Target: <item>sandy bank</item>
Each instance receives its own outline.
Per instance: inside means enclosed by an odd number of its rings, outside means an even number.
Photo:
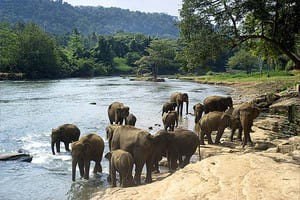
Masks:
[[[300,196],[300,166],[295,164],[287,163],[281,163],[277,162],[272,159],[261,154],[249,153],[251,154],[236,155],[230,154],[211,157],[187,166],[161,181],[157,181],[153,183],[137,187],[127,188],[110,188],[98,196],[93,198],[95,200],[99,199],[134,200],[138,199],[175,200],[226,199],[246,199],[250,200],[259,199],[269,200],[282,199],[299,200]]]

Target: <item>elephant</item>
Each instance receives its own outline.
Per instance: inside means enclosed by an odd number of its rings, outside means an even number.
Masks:
[[[232,131],[231,133],[230,140],[233,141],[233,137],[236,130],[237,129],[239,129],[238,137],[238,140],[242,141],[242,135],[243,129],[244,131],[244,135],[245,137],[245,132],[244,128],[243,127],[247,127],[248,130],[250,126],[250,131],[253,124],[253,120],[257,118],[259,114],[260,111],[258,107],[256,107],[249,103],[244,103],[240,105],[233,109],[232,114],[232,122],[231,127]],[[250,139],[250,135],[251,134],[247,135],[247,131],[246,129],[246,134],[250,143],[252,144],[251,137]],[[243,114],[243,118],[244,122],[242,123],[244,124],[242,127],[241,118],[241,114]],[[248,116],[246,118],[246,112]]]
[[[133,156],[135,167],[135,172],[134,181],[138,186],[141,182],[141,176],[142,168],[146,162],[146,183],[152,182],[152,157],[153,137],[150,133],[146,131],[132,126],[126,125],[111,125],[106,128],[109,143],[110,151],[115,151],[113,150],[121,149],[128,152]]]
[[[189,164],[190,160],[190,159],[195,152],[198,146],[199,150],[199,157],[200,155],[200,144],[199,139],[197,134],[192,131],[185,129],[178,128],[173,132],[169,132],[174,135],[173,138],[168,146],[167,158],[168,160],[168,166],[170,170],[175,170],[178,166],[177,160],[178,162],[179,160],[179,167],[182,168]],[[184,155],[184,159],[183,161],[183,157]]]
[[[56,149],[59,154],[60,151],[60,142],[64,142],[65,147],[66,151],[70,151],[69,148],[69,143],[76,141],[78,141],[78,140],[80,136],[80,131],[78,127],[72,124],[65,124],[58,127],[59,128],[52,129],[51,138],[51,147],[53,155],[55,155],[54,146],[55,143],[56,145]]]
[[[205,114],[206,114],[213,111],[218,111],[223,112],[229,107],[233,107],[233,105],[232,98],[230,96],[226,97],[218,96],[208,96],[210,97],[206,97],[203,102],[204,108],[204,110]]]
[[[163,115],[163,114],[168,112],[169,111],[175,110],[175,109],[177,105],[177,103],[175,102],[167,102],[163,104],[162,113],[162,117]]]
[[[132,155],[124,150],[119,149],[107,153],[105,156],[109,161],[110,165],[110,174],[113,188],[114,187],[116,187],[116,172],[117,170],[120,176],[120,186],[123,187],[129,187],[134,185],[133,176],[132,177],[132,172],[134,161]]]
[[[211,112],[208,112],[210,113],[204,115],[198,123],[199,123],[200,131],[200,144],[204,145],[204,135],[207,135],[208,141],[209,144],[213,144],[213,142],[211,136],[211,132],[213,131],[217,131],[217,135],[215,140],[215,144],[217,144],[219,143],[222,136],[225,128],[231,126],[231,115],[227,114],[223,112],[215,111]]]
[[[128,125],[135,126],[136,120],[135,114],[134,116],[131,112],[125,119],[125,125]]]
[[[186,102],[186,116],[188,113],[188,106],[189,100],[188,95],[189,94],[185,93],[176,92],[172,94],[170,98],[170,102],[176,102],[177,106],[177,111],[178,115],[182,116],[183,106],[183,102]]]
[[[102,138],[98,135],[95,133],[91,133],[87,135],[80,138],[79,141],[73,142],[71,146],[72,148],[72,181],[75,181],[76,172],[76,168],[77,162],[79,167],[81,177],[83,177],[88,180],[89,178],[90,161],[95,161],[94,173],[98,172],[102,173],[102,169],[101,162],[104,149],[104,142]]]
[[[203,104],[199,103],[198,103],[193,106],[193,107],[195,118],[195,123],[196,123],[201,119],[202,115],[203,111],[204,113],[204,108]]]
[[[163,117],[162,118],[163,123],[164,125],[164,129],[167,130],[169,128],[170,131],[174,131],[174,126],[178,127],[178,116],[176,111],[168,111],[168,113],[164,113]]]
[[[234,127],[239,127],[239,135],[238,137],[241,141],[242,130],[244,133],[243,141],[242,143],[243,147],[247,144],[248,140],[252,146],[253,143],[250,136],[250,134],[251,128],[253,124],[253,120],[257,118],[258,117],[260,112],[259,108],[249,103],[243,103],[237,108],[233,110],[233,119],[235,119],[235,123],[236,124],[232,129],[231,139],[233,139],[233,136],[235,131]]]
[[[129,108],[128,106],[124,106],[124,104],[119,102],[114,102],[109,106],[108,111],[108,115],[110,122],[110,124],[114,124],[112,123],[115,122],[115,124],[119,124],[122,125],[124,120],[128,117],[129,113]]]

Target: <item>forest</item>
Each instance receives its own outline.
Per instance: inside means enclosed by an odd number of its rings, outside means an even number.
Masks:
[[[99,34],[111,35],[119,31],[134,33],[141,33],[153,36],[157,36],[170,38],[174,38],[178,37],[178,28],[176,25],[178,18],[162,13],[144,13],[137,11],[135,12],[123,9],[117,8],[92,7],[88,6],[77,6],[75,7],[61,0],[21,0],[0,0],[0,21],[7,21],[13,23],[19,22],[28,23],[32,22],[38,25],[44,30],[53,34],[64,34],[71,31],[75,28],[79,30],[81,34],[87,35],[95,32]]]
[[[99,7],[73,7],[61,1],[40,0],[41,5],[49,6],[48,10],[34,11],[40,13],[36,18],[36,23],[28,22],[33,15],[28,14],[34,9],[28,2],[20,15],[16,12],[4,11],[0,5],[2,15],[11,16],[0,23],[0,72],[9,73],[24,73],[28,79],[43,78],[83,77],[124,74],[132,74],[137,75],[152,74],[155,79],[157,75],[168,74],[212,74],[218,72],[227,72],[231,73],[242,72],[249,74],[259,71],[274,70],[276,71],[298,69],[300,68],[300,6],[298,1],[261,1],[257,0],[245,1],[230,1],[184,0],[178,24],[180,31],[179,37],[164,37],[167,35],[155,31],[162,31],[159,27],[151,28],[152,32],[133,30],[123,30],[103,32],[94,29],[93,19],[89,24],[81,20],[82,24],[71,24],[72,30],[60,29],[58,25],[56,30],[49,29],[45,26],[41,26],[39,21],[48,19],[48,14],[52,12],[52,22],[60,21],[61,17],[65,18],[64,23],[68,21],[66,16],[72,17],[64,11],[64,15],[57,9],[51,11],[53,6],[69,8],[70,13],[83,13],[87,9],[95,10],[94,15],[102,13],[96,9],[106,9]],[[165,24],[164,19],[152,18],[150,24]],[[105,22],[97,21],[103,26],[114,23],[103,18]],[[3,0],[0,4],[13,5],[13,1]],[[164,14],[150,14],[138,13],[147,16],[164,16]],[[129,20],[125,20],[133,26],[137,24]],[[111,14],[106,13],[105,16],[112,20]],[[148,22],[144,21],[144,25],[149,28]],[[123,15],[119,11],[114,16]],[[84,28],[80,25],[89,26]],[[13,10],[21,9],[17,7]]]

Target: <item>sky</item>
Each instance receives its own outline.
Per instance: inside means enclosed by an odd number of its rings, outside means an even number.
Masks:
[[[75,6],[81,5],[86,6],[94,6],[113,7],[117,7],[134,11],[151,12],[155,12],[166,13],[173,16],[179,16],[179,11],[177,11],[181,8],[182,2],[182,0],[63,0],[63,1]]]

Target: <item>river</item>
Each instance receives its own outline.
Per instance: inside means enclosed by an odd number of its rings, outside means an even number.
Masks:
[[[202,102],[206,96],[215,95],[226,95],[231,91],[223,87],[199,84],[193,82],[168,79],[164,82],[159,83],[131,81],[127,78],[115,77],[103,78],[73,79],[38,81],[0,81],[0,153],[17,152],[20,148],[34,156],[31,163],[25,163],[12,161],[0,162],[0,199],[7,200],[34,200],[55,199],[59,200],[66,199],[88,199],[97,191],[109,187],[106,180],[108,173],[108,163],[107,159],[102,159],[103,174],[94,175],[90,172],[90,180],[80,180],[78,170],[76,181],[72,183],[71,176],[71,154],[66,152],[61,142],[61,153],[55,155],[51,154],[50,139],[51,129],[66,123],[76,124],[81,130],[81,136],[91,132],[96,132],[106,141],[104,154],[108,151],[107,142],[105,138],[105,127],[109,124],[107,109],[112,102],[119,101],[130,107],[130,111],[137,117],[136,126],[147,130],[153,126],[152,134],[162,127],[154,126],[161,123],[161,108],[163,103],[169,100],[171,93],[178,91],[188,93],[190,101],[189,112],[193,112],[192,106],[198,102]],[[190,115],[184,115],[178,125],[192,130],[194,125],[194,117]],[[89,104],[93,102],[97,105]],[[183,111],[185,113],[185,105]]]

